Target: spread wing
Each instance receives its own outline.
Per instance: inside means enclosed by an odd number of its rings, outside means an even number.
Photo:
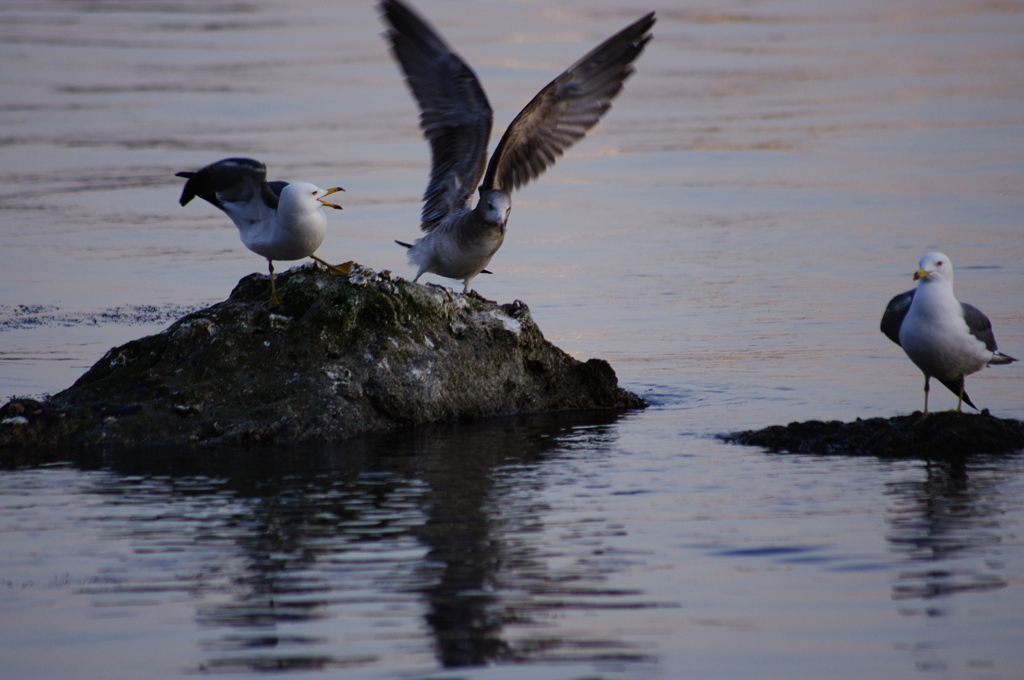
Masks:
[[[901,345],[899,337],[900,333],[900,329],[913,300],[916,289],[912,289],[893,297],[888,304],[881,320],[880,330],[891,340],[898,345]]]
[[[657,19],[652,11],[604,42],[570,67],[540,91],[518,115],[506,131],[490,160],[481,190],[498,188],[509,193],[541,175],[569,147],[584,136],[611,106],[611,101],[621,90],[624,82],[633,72],[632,62],[639,56],[651,38],[649,31]]]
[[[226,203],[250,203],[258,196],[268,208],[276,209],[281,189],[286,183],[274,182],[282,186],[275,191],[266,182],[267,168],[261,161],[245,158],[228,158],[209,165],[196,172],[180,172],[175,175],[187,179],[179,202],[183,206],[198,196],[224,211]]]
[[[421,229],[429,232],[454,208],[465,206],[483,174],[492,122],[492,111],[485,94],[472,70],[425,21],[399,0],[382,0],[380,7],[390,28],[386,33],[392,44],[392,50],[402,67],[408,84],[421,109],[420,125],[432,151],[432,165],[430,179],[424,194]]]

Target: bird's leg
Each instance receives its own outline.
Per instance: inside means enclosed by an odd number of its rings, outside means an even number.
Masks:
[[[927,375],[925,375],[924,394],[924,409],[923,414],[921,420],[922,421],[927,417],[928,413],[928,399],[930,388],[930,377]]]
[[[311,253],[310,257],[321,264],[325,266],[332,275],[348,275],[351,271],[355,261],[350,261],[337,265],[332,265]]]
[[[271,296],[268,305],[268,309],[276,308],[282,304],[283,295],[279,295],[276,289],[274,270],[272,260],[268,260],[271,288]]]
[[[962,378],[961,381],[958,397],[958,403],[957,412],[962,414],[962,407],[964,388],[964,382]]]

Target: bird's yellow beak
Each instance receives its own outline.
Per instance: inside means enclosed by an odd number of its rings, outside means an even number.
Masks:
[[[316,199],[320,202],[326,207],[335,208],[333,209],[342,210],[342,206],[333,203],[327,202],[323,200],[325,197],[338,192],[344,192],[345,190],[340,187],[335,187],[327,190],[323,197]]]
[[[916,281],[920,279],[925,279],[932,273],[928,271],[923,269],[918,269],[913,276],[913,280]]]

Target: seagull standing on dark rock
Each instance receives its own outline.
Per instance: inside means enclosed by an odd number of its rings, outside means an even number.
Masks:
[[[276,291],[273,260],[291,261],[309,257],[324,265],[335,275],[349,274],[352,262],[336,265],[329,264],[314,254],[325,238],[327,229],[326,217],[321,208],[325,206],[339,210],[341,206],[322,200],[328,196],[345,190],[339,187],[325,190],[306,182],[267,181],[267,168],[261,161],[245,158],[228,158],[209,165],[196,172],[180,172],[175,175],[187,179],[179,203],[184,206],[197,196],[207,201],[227,214],[238,228],[242,242],[247,248],[268,260],[271,285],[270,309],[279,306],[283,297]]]
[[[959,398],[957,412],[961,411],[963,401],[977,410],[964,388],[965,377],[991,365],[1007,364],[1017,360],[998,351],[990,320],[977,307],[957,301],[953,292],[953,268],[949,258],[941,253],[934,252],[923,255],[913,279],[919,281],[916,289],[897,295],[889,302],[881,321],[881,331],[894,342],[902,347],[908,356],[924,372],[924,416],[928,414],[929,379],[935,377]]]
[[[541,175],[559,156],[598,122],[633,71],[632,64],[650,40],[655,17],[653,11],[605,41],[544,87],[510,124],[487,162],[487,150],[492,124],[492,109],[473,71],[427,23],[400,0],[384,0],[379,4],[390,29],[386,32],[421,110],[420,124],[432,150],[431,177],[423,198],[421,229],[427,234],[412,244],[397,242],[409,249],[409,261],[418,268],[414,282],[427,272],[463,281],[467,293],[471,282],[486,266],[502,244],[511,207],[511,192]],[[470,206],[470,198],[479,184],[479,198],[475,209]]]

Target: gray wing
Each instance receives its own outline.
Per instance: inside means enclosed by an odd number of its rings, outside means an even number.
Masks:
[[[276,209],[280,192],[287,182],[274,182],[275,190],[266,182],[267,168],[261,161],[245,158],[228,158],[209,165],[196,172],[180,172],[175,175],[187,179],[179,203],[184,206],[197,196],[209,202],[220,209],[225,210],[225,203],[249,203],[259,197],[268,208]]]
[[[632,62],[639,56],[651,38],[649,31],[657,19],[651,12],[613,36],[583,57],[541,90],[517,116],[504,134],[489,162],[481,190],[500,189],[509,193],[539,176],[574,143],[583,137],[610,107],[612,99],[621,91],[624,82],[633,72]]]
[[[421,229],[429,232],[455,208],[466,206],[485,168],[493,115],[485,94],[472,70],[423,19],[398,0],[383,0],[379,6],[391,28],[387,32],[394,54],[400,63],[409,86],[421,109],[420,125],[432,151],[432,165],[430,179],[424,194]]]
[[[962,308],[965,321],[971,334],[979,340],[983,342],[988,350],[994,352],[997,350],[997,346],[992,329],[991,323],[987,316],[974,306],[965,303],[961,303]]]
[[[900,329],[913,300],[916,289],[913,289],[893,297],[888,304],[881,320],[880,329],[888,338],[898,345],[901,345],[899,337]]]
[[[268,206],[276,210],[283,189],[288,186],[289,182],[277,180],[266,183],[266,190],[260,190]]]

